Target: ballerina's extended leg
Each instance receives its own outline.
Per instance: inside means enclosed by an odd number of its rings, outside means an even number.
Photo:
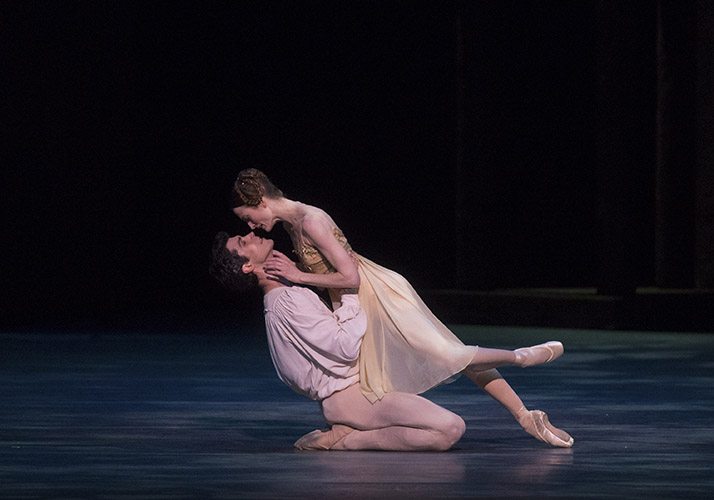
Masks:
[[[566,432],[553,426],[544,412],[538,410],[528,411],[522,401],[512,388],[496,369],[479,372],[467,369],[463,373],[494,399],[503,405],[514,417],[524,430],[539,440],[558,447],[571,447],[574,442],[573,438]]]
[[[545,343],[529,347],[520,348],[512,351],[508,350],[479,347],[469,365],[465,368],[464,373],[477,373],[504,366],[511,365],[523,367],[528,367],[550,362],[556,359],[562,355],[564,351],[563,343],[557,341],[550,341]]]

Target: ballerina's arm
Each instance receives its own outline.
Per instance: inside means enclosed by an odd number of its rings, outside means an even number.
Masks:
[[[324,256],[337,271],[333,273],[323,274],[306,273],[299,270],[292,261],[279,252],[275,251],[273,256],[265,262],[264,268],[268,277],[272,279],[283,278],[296,284],[316,286],[321,288],[350,289],[359,288],[360,280],[356,265],[353,259],[337,240],[332,232],[332,228],[327,222],[317,218],[306,216],[303,223],[303,234],[308,237],[311,242]]]

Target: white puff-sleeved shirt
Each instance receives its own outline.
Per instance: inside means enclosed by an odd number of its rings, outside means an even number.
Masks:
[[[313,291],[303,287],[294,286],[274,288],[264,295],[264,311],[268,343],[271,357],[279,378],[293,390],[316,400],[321,400],[340,390],[345,389],[359,380],[358,358],[362,339],[367,325],[366,316],[360,305],[356,294],[346,294],[341,297],[341,306],[332,313]]]

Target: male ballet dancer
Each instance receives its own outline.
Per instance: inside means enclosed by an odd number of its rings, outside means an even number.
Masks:
[[[293,390],[318,401],[329,428],[308,433],[294,444],[299,449],[328,450],[444,451],[454,445],[465,432],[465,424],[461,417],[418,395],[396,392],[389,393],[373,404],[361,392],[359,386],[359,350],[366,327],[366,318],[354,290],[342,290],[341,306],[332,312],[312,290],[271,279],[265,269],[267,260],[273,255],[273,240],[256,237],[252,232],[246,235],[230,237],[225,233],[217,233],[214,243],[210,273],[227,288],[236,291],[257,286],[263,291],[266,329],[271,357],[279,378]],[[556,341],[538,346],[511,351],[479,348],[472,362],[463,373],[510,410],[525,430],[538,439],[554,446],[571,447],[574,441],[567,433],[552,426],[543,412],[526,410],[521,401],[494,368],[503,365],[531,366],[551,361],[562,354],[562,345]]]

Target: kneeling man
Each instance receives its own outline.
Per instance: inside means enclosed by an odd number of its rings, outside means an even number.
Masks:
[[[219,233],[215,238],[210,271],[226,288],[237,291],[256,286],[263,291],[265,321],[270,354],[279,378],[293,390],[318,401],[329,428],[312,432],[299,439],[294,445],[301,449],[427,451],[447,450],[460,439],[466,428],[461,417],[418,395],[395,392],[389,393],[373,404],[362,395],[359,386],[359,354],[361,341],[366,329],[366,317],[358,301],[356,290],[344,290],[341,296],[341,307],[332,312],[312,290],[269,279],[263,269],[264,262],[273,254],[273,240],[258,237],[254,234],[230,237],[225,233]]]

